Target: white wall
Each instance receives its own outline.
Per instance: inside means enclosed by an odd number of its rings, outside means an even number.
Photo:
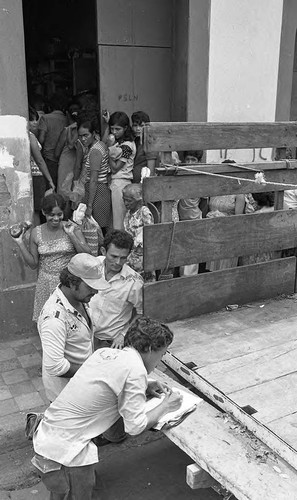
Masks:
[[[209,80],[208,105],[208,121],[222,122],[251,121],[275,121],[280,45],[283,5],[283,0],[212,0],[211,4],[210,25]],[[260,153],[263,158],[271,157],[271,151],[241,151],[227,151],[227,157],[242,161],[258,161]],[[208,161],[220,161],[225,158],[226,152],[217,151],[208,153]]]

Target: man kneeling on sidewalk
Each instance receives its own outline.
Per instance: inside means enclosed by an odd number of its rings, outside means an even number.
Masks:
[[[167,326],[155,321],[141,316],[131,325],[125,337],[124,350],[103,348],[96,351],[81,367],[53,403],[49,406],[33,438],[35,455],[31,462],[41,471],[42,480],[51,493],[50,500],[71,500],[78,499],[91,500],[96,483],[96,474],[98,470],[98,449],[93,440],[112,427],[114,433],[136,435],[153,426],[163,415],[180,407],[183,398],[178,394],[173,393],[163,384],[157,381],[149,381],[147,376],[159,363],[173,339],[173,334]],[[166,394],[160,405],[146,413],[146,395],[160,395],[160,391]]]

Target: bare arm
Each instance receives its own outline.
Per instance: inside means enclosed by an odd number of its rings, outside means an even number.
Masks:
[[[124,167],[125,164],[126,163],[121,160],[114,160],[110,158],[109,159],[109,163],[111,170],[112,174],[114,174],[116,173]]]
[[[65,232],[69,237],[77,253],[86,253],[90,254],[92,252],[91,251],[80,228],[70,221],[63,224],[63,228]]]
[[[31,154],[36,164],[44,176],[48,181],[52,189],[55,189],[55,186],[53,182],[47,166],[41,154],[37,141],[36,137],[32,134],[29,134]]]
[[[37,234],[36,233],[36,228],[33,228],[30,235],[29,246],[29,250],[27,247],[24,238],[24,230],[19,237],[14,239],[19,247],[22,255],[27,265],[32,269],[37,269],[39,261],[39,256],[37,243],[36,238]]]

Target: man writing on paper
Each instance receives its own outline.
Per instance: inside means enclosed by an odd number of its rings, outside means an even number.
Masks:
[[[36,454],[32,462],[41,472],[42,480],[51,493],[51,500],[71,500],[78,499],[91,500],[95,486],[98,469],[98,449],[92,440],[112,427],[132,435],[136,435],[153,426],[163,415],[180,407],[182,402],[182,395],[170,391],[166,386],[156,381],[148,381],[147,375],[153,371],[162,358],[173,339],[173,334],[167,326],[147,318],[143,317],[137,319],[130,327],[125,337],[124,350],[105,348],[99,349],[84,363],[54,402],[49,406],[33,438],[34,449]],[[163,391],[166,395],[160,405],[146,413],[146,394],[156,395]]]

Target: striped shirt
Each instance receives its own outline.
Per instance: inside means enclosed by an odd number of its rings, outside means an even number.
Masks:
[[[107,175],[109,172],[109,159],[107,146],[101,141],[96,141],[92,146],[86,156],[85,161],[84,168],[86,177],[85,182],[90,182],[90,157],[94,156],[96,160],[97,154],[97,150],[102,156],[101,165],[98,173],[97,182],[102,183],[107,183]]]

